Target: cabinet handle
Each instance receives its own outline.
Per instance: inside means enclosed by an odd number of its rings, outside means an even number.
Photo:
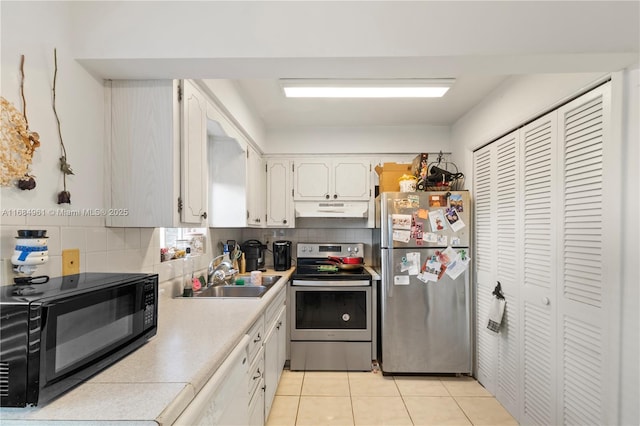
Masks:
[[[550,299],[547,297],[543,297],[542,299],[542,303],[545,305],[549,305],[550,303]]]
[[[252,379],[255,380],[256,380],[262,377],[262,373],[260,371],[258,367],[257,373],[258,374],[254,375]]]
[[[283,220],[283,224],[287,224],[287,220],[285,220],[287,219]]]
[[[325,198],[328,199],[330,198],[330,195],[328,194],[326,194]]]
[[[278,322],[278,323],[276,328],[279,329],[280,329],[280,328],[282,325],[282,321]]]
[[[261,341],[261,338],[260,334],[258,334],[256,339],[253,340],[254,343],[256,343],[260,341]]]
[[[338,198],[337,194],[334,194],[333,198],[336,199]]]
[[[202,219],[206,220],[207,218],[207,213],[205,212],[201,215]]]

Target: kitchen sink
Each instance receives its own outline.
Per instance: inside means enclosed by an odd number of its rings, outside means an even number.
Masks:
[[[269,289],[265,286],[232,286],[234,285],[227,286],[221,285],[223,286],[216,286],[210,287],[198,293],[194,294],[195,297],[261,297]]]
[[[263,275],[262,279],[263,285],[258,286],[248,285],[244,285],[240,286],[236,285],[221,285],[209,287],[197,292],[193,292],[193,298],[239,298],[243,297],[256,298],[262,297],[281,277],[280,275]],[[236,279],[243,278],[247,284],[250,282],[250,276],[247,274],[237,275]]]
[[[263,273],[262,278],[262,286],[270,286],[276,283],[281,277],[281,275],[264,275]],[[250,284],[251,280],[251,278],[250,274],[241,274],[236,276],[236,280],[240,278],[244,280],[245,284],[245,285]]]

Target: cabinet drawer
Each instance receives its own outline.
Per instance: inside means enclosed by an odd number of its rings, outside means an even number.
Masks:
[[[271,323],[273,322],[283,306],[285,305],[286,299],[286,286],[281,289],[279,293],[270,304],[266,309],[265,318],[265,324],[268,329]]]
[[[264,320],[262,315],[254,324],[249,331],[248,334],[250,338],[248,346],[249,359],[252,363],[262,346],[264,338]]]
[[[263,351],[261,347],[256,358],[253,362],[249,367],[248,372],[248,393],[250,398],[256,391],[264,382],[264,360]]]

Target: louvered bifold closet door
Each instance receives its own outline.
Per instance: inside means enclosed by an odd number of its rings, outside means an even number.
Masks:
[[[496,155],[496,146],[492,144],[474,152],[474,178],[473,191],[474,195],[475,231],[475,249],[472,254],[475,258],[475,271],[473,275],[475,280],[476,338],[476,359],[477,379],[488,391],[495,395],[496,391],[497,357],[497,336],[486,328],[491,300],[491,294],[495,285],[495,249],[496,245],[495,220],[496,206],[495,187],[497,178]]]
[[[562,213],[558,294],[559,306],[559,374],[561,386],[559,390],[560,422],[567,425],[612,424],[616,422],[606,413],[607,380],[613,376],[606,369],[618,361],[607,353],[614,346],[608,344],[608,325],[615,314],[610,307],[610,299],[619,283],[616,258],[607,263],[607,237],[618,233],[611,232],[619,220],[616,212],[606,208],[620,203],[606,201],[606,196],[617,197],[616,186],[608,186],[604,170],[615,176],[616,169],[603,168],[606,156],[613,153],[615,149],[608,150],[606,144],[609,128],[609,85],[607,84],[576,99],[559,110],[559,134],[561,139],[562,193]]]
[[[495,250],[496,280],[500,282],[503,293],[507,302],[498,338],[498,357],[496,397],[507,410],[515,417],[519,417],[519,337],[520,333],[519,302],[520,285],[519,272],[519,215],[519,167],[520,163],[519,156],[520,133],[516,131],[495,142],[497,169],[497,181],[494,190],[496,197],[496,226],[495,231],[497,242]]]
[[[558,175],[556,165],[557,133],[557,113],[552,112],[521,128],[522,146],[521,189],[522,251],[514,255],[522,257],[521,298],[521,328],[520,357],[522,369],[522,424],[556,425],[556,373],[555,369],[556,337],[556,264],[557,202]]]

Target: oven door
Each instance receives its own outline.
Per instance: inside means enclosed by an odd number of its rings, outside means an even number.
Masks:
[[[291,293],[292,308],[291,313],[291,341],[371,341],[372,334],[371,297],[371,286],[347,286],[343,285],[334,286],[291,286]]]

